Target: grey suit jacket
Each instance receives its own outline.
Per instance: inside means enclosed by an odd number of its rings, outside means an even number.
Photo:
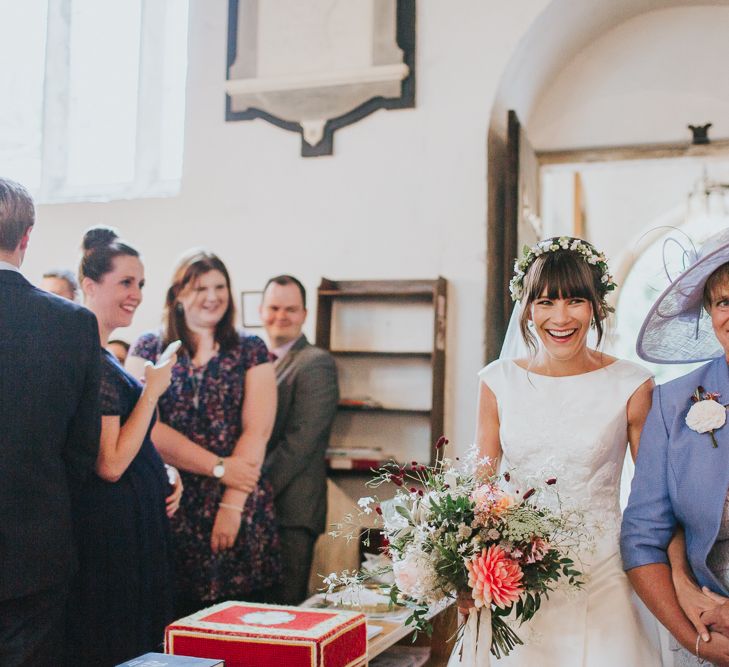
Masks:
[[[293,346],[276,367],[278,394],[278,406],[273,432],[267,447],[265,466],[273,486],[277,516],[281,527],[304,527],[317,534],[324,532],[326,518],[327,474],[325,455],[339,397],[336,366],[333,358],[328,352],[311,345],[303,335]]]

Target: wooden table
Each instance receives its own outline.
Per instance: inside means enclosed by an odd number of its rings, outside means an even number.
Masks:
[[[457,626],[457,613],[455,605],[451,603],[447,606],[433,610],[429,616],[433,626],[433,632],[430,638],[424,633],[420,633],[414,643],[412,640],[413,630],[411,626],[406,626],[403,619],[393,620],[379,617],[368,619],[368,623],[382,627],[382,631],[368,642],[367,660],[359,664],[367,665],[369,661],[397,643],[418,646],[429,646],[431,650],[431,655],[424,667],[445,667],[453,647],[453,639]],[[315,595],[305,601],[301,606],[314,607],[316,603],[321,601],[321,596]]]

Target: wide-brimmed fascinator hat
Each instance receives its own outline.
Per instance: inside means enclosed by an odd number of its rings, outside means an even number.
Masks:
[[[638,355],[646,361],[658,363],[689,363],[709,360],[725,354],[715,335],[710,318],[703,308],[704,287],[711,274],[722,265],[729,262],[729,228],[707,238],[697,253],[693,248],[683,250],[689,265],[668,287],[658,298],[646,317],[637,339],[636,348]]]

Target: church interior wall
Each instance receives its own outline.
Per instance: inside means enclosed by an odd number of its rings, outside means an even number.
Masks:
[[[450,281],[446,392],[446,432],[460,449],[471,443],[475,418],[476,371],[484,360],[487,193],[487,133],[495,121],[494,109],[517,107],[537,148],[630,139],[641,140],[678,139],[686,122],[715,121],[718,136],[723,135],[721,116],[728,102],[719,90],[727,75],[719,71],[726,58],[717,56],[707,65],[704,51],[692,53],[693,46],[719,49],[720,28],[726,25],[727,9],[719,5],[651,11],[632,18],[638,5],[642,11],[673,3],[614,3],[607,15],[602,2],[600,21],[575,34],[572,24],[545,33],[543,23],[570,5],[562,0],[524,0],[516,6],[493,0],[462,0],[457,9],[439,0],[419,0],[417,19],[417,88],[415,109],[378,112],[336,133],[333,156],[302,159],[299,154],[299,137],[261,121],[225,123],[223,83],[225,71],[227,3],[191,0],[185,162],[181,192],[170,198],[40,206],[32,247],[23,270],[34,281],[50,266],[76,266],[82,230],[99,223],[117,226],[144,254],[147,276],[146,298],[131,328],[117,333],[128,340],[158,324],[164,294],[176,257],[190,246],[203,245],[219,253],[230,268],[236,291],[260,289],[267,278],[282,271],[300,276],[313,298],[321,276],[337,279],[431,278],[441,274]],[[673,54],[659,90],[644,83],[651,67],[640,56],[660,47]],[[698,20],[708,36],[696,35],[688,48],[686,21]],[[588,20],[584,3],[573,3],[572,20]],[[620,81],[628,83],[632,94],[621,104]],[[629,134],[604,134],[607,127],[631,129]],[[312,311],[305,331],[313,338],[314,315]],[[552,59],[535,60],[548,51]],[[695,69],[696,85],[688,85]],[[723,23],[713,21],[720,10]]]

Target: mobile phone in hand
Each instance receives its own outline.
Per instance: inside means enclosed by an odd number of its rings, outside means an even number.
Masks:
[[[160,356],[157,361],[156,366],[160,366],[167,362],[173,354],[175,354],[182,344],[183,343],[179,339],[172,342],[168,345]]]

